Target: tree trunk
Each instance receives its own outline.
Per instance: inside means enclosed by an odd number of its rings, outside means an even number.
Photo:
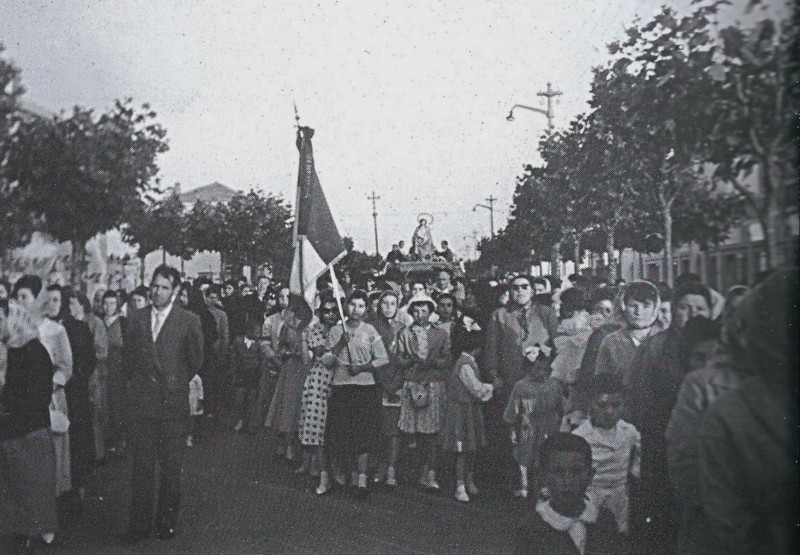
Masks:
[[[574,236],[574,254],[575,270],[574,272],[576,276],[580,274],[580,270],[581,246],[581,242],[582,234],[577,232]]]
[[[779,163],[766,160],[761,166],[760,176],[762,181],[763,203],[763,215],[759,217],[763,229],[768,269],[778,268],[782,262],[782,258],[780,250],[781,229],[784,224],[783,219],[783,208],[781,200],[782,190],[780,172],[775,166]]]
[[[146,254],[144,254],[139,256],[140,264],[140,279],[141,285],[144,285],[145,279],[145,262]]]
[[[73,239],[71,242],[72,252],[70,268],[70,284],[72,288],[76,288],[82,292],[86,292],[86,285],[83,279],[85,258],[85,242],[79,239]]]
[[[609,265],[609,271],[608,275],[610,283],[613,284],[617,281],[617,268],[614,256],[615,232],[615,225],[610,225],[606,234],[606,249]]]
[[[162,264],[165,265],[166,265],[166,251],[164,247],[162,245],[161,251],[162,249]]]
[[[220,282],[224,284],[225,280],[226,280],[225,273],[225,256],[224,252],[220,251],[220,268],[219,272],[220,276]]]
[[[662,211],[664,230],[664,258],[666,266],[665,269],[665,280],[670,287],[673,287],[674,282],[672,231],[673,219],[671,213],[671,207],[666,203],[662,203]]]
[[[551,276],[555,277],[560,279],[560,265],[561,257],[560,252],[561,242],[560,240],[554,244],[551,249]]]

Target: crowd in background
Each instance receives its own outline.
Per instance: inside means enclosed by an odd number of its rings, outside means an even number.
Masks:
[[[594,276],[571,276],[564,284],[522,274],[495,281],[470,282],[443,269],[429,280],[348,282],[339,295],[323,285],[314,311],[266,272],[251,285],[243,278],[218,284],[206,279],[176,284],[173,302],[196,316],[202,333],[202,364],[184,389],[192,420],[181,440],[189,448],[202,439],[211,423],[248,435],[269,428],[276,454],[296,465],[296,473],[312,475],[317,496],[342,488],[362,500],[375,488],[420,487],[436,493],[445,476],[458,502],[478,501],[484,488],[507,492],[509,502],[530,503],[531,517],[517,537],[516,551],[530,553],[790,553],[793,549],[797,488],[797,271],[776,271],[752,289],[739,285],[721,295],[691,273],[678,277],[675,287],[644,281],[614,283]],[[90,479],[92,469],[110,457],[137,457],[130,437],[128,365],[131,314],[148,308],[153,292],[142,286],[130,292],[100,291],[90,300],[82,293],[25,275],[12,284],[0,283],[0,493],[0,535],[12,535],[23,543],[52,540],[58,528],[58,509],[102,493]]]

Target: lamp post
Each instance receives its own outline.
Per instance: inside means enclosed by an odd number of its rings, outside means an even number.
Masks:
[[[499,200],[491,195],[486,199],[485,199],[488,205],[481,204],[477,204],[472,208],[474,213],[477,209],[479,207],[489,210],[490,216],[490,220],[491,238],[494,238],[495,235],[494,230],[494,219],[493,215],[494,211],[494,202]]]
[[[538,92],[536,96],[545,97],[547,100],[547,109],[545,110],[539,108],[531,107],[526,105],[516,104],[512,107],[506,119],[512,123],[515,119],[513,114],[514,110],[518,108],[527,110],[542,114],[548,119],[548,130],[552,131],[554,127],[553,122],[554,115],[552,108],[552,99],[555,97],[563,94],[561,91],[553,90],[551,82],[547,82],[547,90]]]

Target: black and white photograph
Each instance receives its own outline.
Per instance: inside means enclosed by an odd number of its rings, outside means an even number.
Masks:
[[[232,0],[0,0],[0,554],[300,554],[791,555],[800,549],[800,360],[798,353],[800,214],[800,16],[790,0]]]

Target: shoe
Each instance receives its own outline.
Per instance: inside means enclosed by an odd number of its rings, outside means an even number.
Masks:
[[[379,470],[375,475],[373,479],[373,482],[377,484],[381,483],[385,480],[386,476],[386,474],[383,470]]]
[[[186,446],[191,448],[192,446],[193,448],[193,439],[191,435],[189,435],[186,440]]]
[[[158,532],[157,536],[159,540],[169,540],[173,538],[176,534],[176,530],[173,528],[161,528]]]
[[[387,470],[386,482],[385,482],[388,487],[395,488],[399,485],[398,484],[394,467],[389,467]]]
[[[473,481],[468,481],[466,484],[466,490],[469,495],[474,495],[472,496],[478,495],[479,491],[477,487]]]
[[[513,494],[515,498],[519,498],[526,499],[528,496],[528,490],[525,488],[521,488],[516,490],[515,490]]]
[[[338,473],[334,475],[334,480],[338,485],[343,487],[347,485],[347,482],[345,477],[344,474]]]
[[[430,490],[439,490],[440,487],[436,480],[435,471],[431,470],[425,475],[421,478],[420,483],[425,489]]]
[[[327,472],[321,472],[320,477],[320,481],[318,486],[315,491],[317,495],[321,496],[326,494],[332,489],[332,485],[329,476]]]
[[[239,420],[236,424],[233,429],[237,432],[241,431],[244,425],[242,420]]]
[[[294,474],[297,475],[302,475],[307,473],[308,471],[307,467],[305,465],[301,465],[301,466],[294,470]]]
[[[465,486],[462,484],[457,487],[455,497],[456,500],[462,502],[466,502],[464,503],[471,501],[467,493]]]

